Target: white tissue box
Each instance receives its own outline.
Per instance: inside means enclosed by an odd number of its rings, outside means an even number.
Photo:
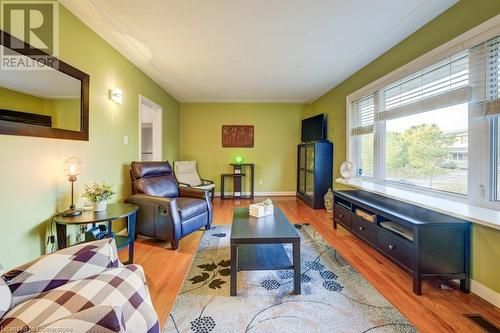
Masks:
[[[259,218],[264,216],[273,215],[274,210],[274,206],[272,205],[265,205],[261,203],[257,203],[249,206],[249,215]]]

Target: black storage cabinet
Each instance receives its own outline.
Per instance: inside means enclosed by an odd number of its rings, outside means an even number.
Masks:
[[[335,230],[339,224],[370,245],[413,276],[413,292],[419,296],[422,292],[422,280],[430,278],[453,279],[460,279],[460,289],[466,293],[470,293],[470,222],[397,200],[360,190],[350,190],[346,191],[334,191],[334,216],[333,226]],[[370,215],[374,220],[370,221],[356,213],[357,209]],[[387,222],[391,223],[396,229],[386,229]],[[405,235],[398,233],[397,228],[407,230]]]
[[[332,185],[333,161],[333,143],[326,141],[321,141],[317,142],[303,143],[298,145],[297,178],[297,197],[302,200],[311,207],[315,209],[324,208],[324,196]]]

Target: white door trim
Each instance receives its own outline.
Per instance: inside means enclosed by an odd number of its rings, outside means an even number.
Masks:
[[[142,125],[141,127],[142,121],[141,117],[142,113],[142,106],[145,105],[151,108],[157,112],[157,118],[156,122],[159,124],[160,132],[159,137],[155,138],[155,134],[153,133],[154,150],[159,151],[155,154],[159,156],[158,160],[163,160],[163,107],[144,96],[139,93],[138,124],[138,161],[142,160],[141,152],[142,148]],[[152,130],[154,131],[155,126]]]

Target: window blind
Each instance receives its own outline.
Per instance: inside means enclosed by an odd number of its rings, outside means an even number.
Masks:
[[[361,135],[366,134],[374,132],[373,131],[374,118],[376,101],[375,100],[375,94],[372,94],[361,98],[357,100],[352,103],[353,111],[353,119],[354,125],[351,130],[351,135]]]
[[[500,115],[500,43],[500,37],[497,37],[486,42],[486,79],[485,88],[486,92],[485,115]]]
[[[500,41],[500,37],[497,37],[487,42],[486,66],[487,84],[487,101],[494,101],[500,99]]]
[[[468,52],[462,52],[437,63],[398,81],[388,86],[383,89],[383,104],[381,112],[377,116],[377,120],[385,120],[392,119],[407,115],[428,111],[435,109],[461,103],[469,100],[471,95],[469,85],[469,67]]]
[[[470,73],[473,90],[473,101],[474,107],[478,109],[478,113],[488,116],[500,114],[500,37],[496,37],[474,47],[470,51]]]

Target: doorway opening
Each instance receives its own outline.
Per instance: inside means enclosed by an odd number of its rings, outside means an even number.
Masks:
[[[141,95],[140,97],[139,116],[139,161],[162,161],[163,158],[162,143],[163,132],[162,117],[163,110],[161,106]]]

